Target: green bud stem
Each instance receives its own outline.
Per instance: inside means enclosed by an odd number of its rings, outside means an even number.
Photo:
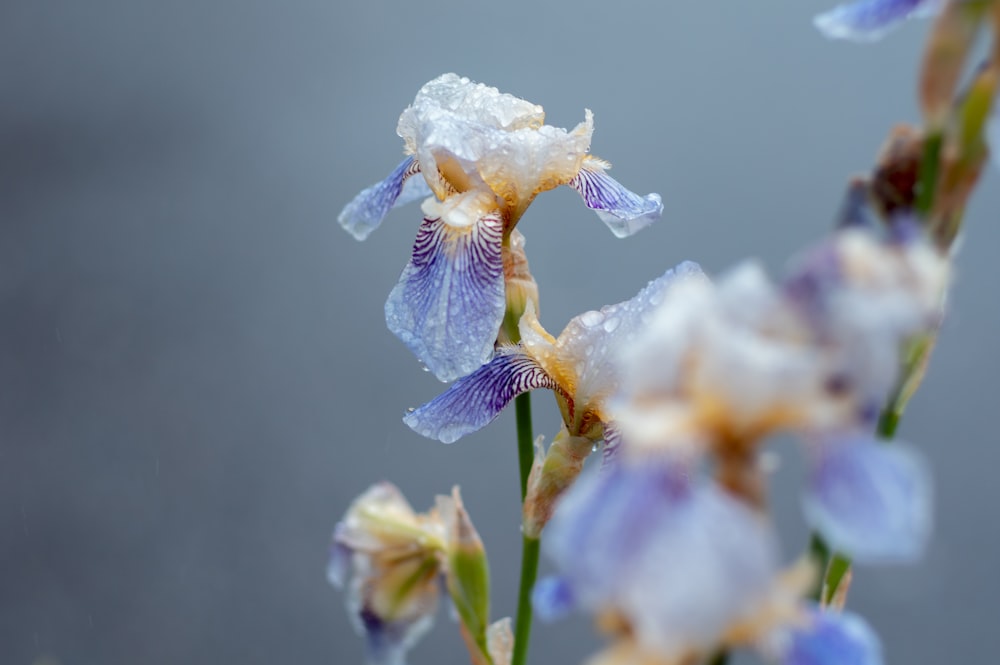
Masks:
[[[531,595],[537,576],[540,546],[540,539],[522,537],[522,556],[513,652],[511,665],[526,665],[530,639],[532,619]],[[530,393],[525,393],[515,398],[515,404],[522,504],[526,498],[529,478],[534,459],[533,430],[531,412]]]

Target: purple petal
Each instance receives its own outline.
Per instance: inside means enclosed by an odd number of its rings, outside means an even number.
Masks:
[[[875,633],[862,618],[850,613],[839,613],[814,609],[810,613],[809,621],[805,628],[795,630],[785,637],[781,657],[781,665],[882,665],[883,661],[880,641]]]
[[[440,219],[425,219],[418,232],[411,259],[388,298],[385,307],[387,325],[440,380],[449,381],[474,371],[491,357],[505,309],[505,298],[502,253],[503,222],[499,215],[488,214],[469,227],[452,227]]]
[[[532,593],[532,605],[539,619],[546,621],[554,621],[562,618],[569,614],[576,606],[576,602],[571,585],[565,579],[558,577],[549,577],[541,580],[536,584]]]
[[[351,202],[347,204],[338,216],[338,222],[359,241],[367,238],[379,225],[391,208],[422,198],[426,198],[432,194],[423,177],[414,178],[410,177],[419,173],[419,166],[413,157],[406,157],[386,179],[363,190]]]
[[[366,664],[371,665],[405,665],[407,652],[429,631],[433,624],[433,614],[420,615],[411,620],[387,622],[370,610],[363,608],[358,614],[356,623],[366,638]]]
[[[938,11],[941,5],[941,0],[857,0],[850,3],[840,5],[833,9],[815,17],[814,24],[825,36],[835,39],[844,39],[856,41],[877,41],[906,18],[927,16]]]
[[[630,191],[605,173],[605,164],[595,159],[586,159],[578,173],[569,184],[580,194],[588,208],[592,208],[618,238],[628,237],[660,218],[663,208],[661,197],[654,193],[642,197]]]
[[[438,397],[408,414],[402,419],[410,428],[426,437],[436,439],[444,443],[452,443],[467,434],[480,429],[495,419],[506,405],[519,394],[538,388],[556,389],[557,384],[534,360],[515,347],[509,347],[499,351],[491,361],[471,374],[460,379]]]
[[[777,565],[776,540],[768,522],[713,484],[691,482],[683,466],[662,459],[622,460],[599,473],[590,472],[580,477],[557,507],[542,544],[582,608],[597,612],[613,609],[623,614],[641,643],[670,654],[711,648],[733,622],[753,614],[770,591]]]
[[[926,462],[916,450],[900,442],[888,444],[862,438],[848,441],[830,442],[825,446],[811,474],[804,500],[804,510],[808,522],[819,531],[834,549],[845,552],[860,562],[870,563],[912,561],[921,555],[929,538],[931,527],[931,480]]]

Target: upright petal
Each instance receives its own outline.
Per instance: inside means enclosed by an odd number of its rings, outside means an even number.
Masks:
[[[412,429],[422,435],[446,443],[452,443],[465,435],[478,430],[494,420],[508,403],[519,394],[538,388],[556,389],[557,385],[536,362],[517,347],[506,347],[499,350],[491,361],[474,372],[458,380],[438,397],[406,415],[403,420]]]
[[[440,380],[449,381],[474,371],[491,357],[505,308],[502,250],[503,219],[495,212],[488,212],[466,225],[449,224],[444,217],[425,219],[418,232],[411,259],[389,297],[385,307],[387,325]]]
[[[410,177],[420,172],[419,166],[412,156],[404,159],[386,179],[363,190],[351,202],[347,204],[338,216],[338,222],[359,241],[366,239],[379,225],[389,210],[396,206],[430,196],[431,192],[424,179]]]
[[[813,608],[809,612],[808,619],[803,627],[785,631],[779,639],[779,657],[782,665],[882,665],[883,661],[880,641],[874,632],[862,618],[851,613],[840,613]]]
[[[834,549],[845,552],[859,562],[876,563],[914,560],[921,555],[929,538],[931,527],[931,481],[926,462],[915,450],[902,443],[884,444],[871,439],[826,442],[812,471],[804,500],[804,508],[807,521],[820,532]]]
[[[606,223],[616,237],[622,238],[630,236],[660,218],[663,209],[662,200],[658,194],[652,193],[642,197],[627,189],[606,173],[607,163],[592,157],[584,160],[578,173],[569,183],[581,196],[588,208],[595,210],[602,221]]]
[[[837,7],[814,18],[814,24],[824,35],[830,38],[858,41],[876,41],[882,37],[900,22],[908,18],[926,16],[940,10],[941,0],[856,0]]]
[[[630,300],[604,307],[598,311],[589,311],[575,317],[568,323],[557,339],[552,357],[540,356],[530,347],[530,337],[524,336],[526,348],[548,369],[551,364],[559,366],[550,371],[553,375],[570,374],[574,377],[571,385],[578,418],[585,418],[590,410],[602,423],[612,418],[606,407],[607,399],[618,390],[622,371],[620,357],[623,350],[633,345],[637,336],[646,328],[655,310],[671,291],[680,284],[707,279],[696,263],[686,261],[667,271],[658,278],[650,282]],[[588,435],[584,430],[578,434]],[[562,383],[570,384],[568,379]]]

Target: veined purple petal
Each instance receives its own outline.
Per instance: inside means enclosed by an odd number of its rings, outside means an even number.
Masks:
[[[474,371],[491,357],[505,308],[505,298],[502,253],[503,222],[499,215],[490,213],[468,227],[453,227],[438,219],[425,219],[418,232],[411,259],[388,298],[385,307],[387,325],[440,380],[449,381]]]
[[[536,362],[517,347],[509,347],[500,350],[491,361],[474,372],[458,380],[447,390],[436,398],[405,416],[403,420],[412,429],[422,435],[446,443],[452,443],[467,434],[480,429],[495,419],[506,405],[516,396],[530,390],[541,388],[555,389],[558,385]]]
[[[883,661],[881,645],[877,635],[862,618],[851,613],[824,611],[814,608],[809,613],[809,620],[805,627],[789,631],[788,635],[782,636],[781,665],[882,665]]]
[[[829,11],[815,17],[814,24],[824,35],[830,38],[858,41],[877,41],[904,19],[929,15],[938,11],[942,4],[941,0],[856,0],[856,1],[840,5]]]
[[[628,237],[661,217],[663,207],[661,197],[655,192],[642,197],[629,190],[605,173],[605,164],[597,159],[585,159],[579,172],[569,183],[581,196],[588,208],[592,208],[618,238]]]
[[[887,444],[863,438],[853,440],[828,442],[824,447],[811,473],[804,499],[804,509],[807,521],[824,536],[832,548],[847,553],[860,563],[877,563],[915,560],[922,554],[931,531],[931,478],[926,462],[916,450],[901,442]]]
[[[386,179],[361,191],[351,202],[347,204],[338,216],[338,222],[359,241],[367,238],[379,225],[391,208],[433,195],[422,177],[412,178],[420,172],[419,165],[412,156],[404,159]]]

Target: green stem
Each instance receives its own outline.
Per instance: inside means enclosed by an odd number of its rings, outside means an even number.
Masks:
[[[511,665],[525,665],[530,639],[532,616],[531,595],[537,575],[540,547],[540,540],[535,538],[522,537],[522,557],[514,642]],[[533,437],[531,412],[530,393],[525,393],[515,398],[521,497],[523,503],[527,493],[528,480],[534,459]]]
[[[925,145],[919,172],[919,179],[915,207],[918,213],[926,219],[933,207],[940,167],[940,159],[943,142],[943,132],[937,131],[925,138]]]
[[[530,392],[525,392],[515,398],[515,406],[519,462],[521,502],[526,499],[528,480],[534,459],[534,450]]]
[[[522,558],[521,573],[515,631],[515,639],[511,665],[524,665],[527,661],[527,654],[531,631],[532,617],[531,594],[536,580],[540,548],[540,539],[522,537]]]

